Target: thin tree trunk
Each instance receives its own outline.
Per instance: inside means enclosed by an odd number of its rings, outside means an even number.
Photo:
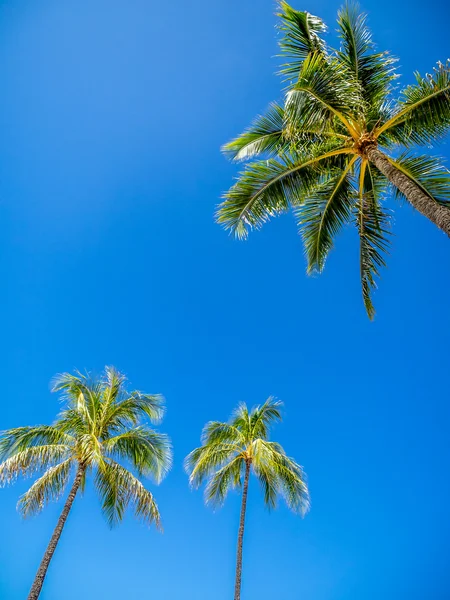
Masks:
[[[234,600],[240,600],[241,592],[242,570],[242,558],[243,542],[246,510],[248,491],[249,477],[251,464],[250,460],[246,460],[246,465],[242,499],[239,528],[237,550],[236,568],[235,589]]]
[[[431,198],[416,184],[405,174],[397,168],[389,161],[388,157],[375,146],[367,146],[366,153],[369,160],[387,177],[389,181],[403,193],[411,204],[422,214],[430,220],[450,237],[450,209],[438,203]]]
[[[61,535],[64,526],[83,477],[84,469],[81,465],[78,468],[73,484],[65,504],[45,553],[38,570],[34,581],[28,596],[28,600],[37,600],[40,594],[49,565]]]

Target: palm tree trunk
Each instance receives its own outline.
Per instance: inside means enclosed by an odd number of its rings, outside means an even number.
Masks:
[[[450,209],[440,204],[432,199],[416,184],[405,174],[394,166],[385,154],[378,150],[375,145],[369,145],[365,152],[368,158],[388,179],[391,183],[403,193],[411,204],[422,214],[430,220],[450,237]]]
[[[64,526],[83,477],[85,469],[81,464],[78,468],[73,484],[65,504],[43,558],[36,575],[27,600],[37,600],[40,594],[49,565],[61,535]]]
[[[240,600],[241,592],[242,570],[242,558],[243,542],[246,510],[248,491],[249,477],[251,464],[250,460],[246,460],[246,465],[242,499],[239,528],[237,550],[236,568],[235,589],[234,600]]]

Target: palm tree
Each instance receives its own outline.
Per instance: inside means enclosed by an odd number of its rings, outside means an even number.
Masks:
[[[60,498],[73,474],[74,478],[62,512],[36,575],[27,600],[34,600],[39,597],[48,568],[74,500],[79,490],[83,490],[87,476],[94,474],[94,483],[102,502],[102,510],[111,527],[121,521],[128,506],[132,506],[136,516],[149,524],[154,523],[160,528],[160,514],[152,494],[142,484],[139,477],[148,476],[159,483],[171,466],[171,446],[168,437],[150,428],[145,421],[156,423],[161,420],[164,412],[164,398],[158,395],[148,395],[126,389],[124,376],[111,367],[106,367],[103,375],[96,379],[78,372],[74,375],[67,373],[55,377],[52,391],[61,392],[65,405],[54,424],[15,428],[1,433],[0,441],[0,484],[10,483],[20,475],[30,476],[38,472],[44,473],[19,500],[18,509],[24,517],[36,514],[49,502]],[[124,461],[129,463],[137,476],[122,465]]]
[[[217,221],[240,238],[245,238],[250,229],[260,227],[271,217],[292,209],[303,237],[309,273],[322,270],[335,237],[344,225],[351,222],[357,226],[360,242],[360,271],[363,299],[370,319],[375,315],[370,295],[389,246],[389,212],[385,207],[385,197],[390,192],[396,199],[405,199],[450,237],[450,174],[438,158],[418,152],[417,146],[429,146],[447,133],[450,125],[450,63],[439,64],[425,78],[416,73],[416,84],[407,86],[397,98],[393,96],[393,83],[397,76],[394,68],[395,60],[386,52],[376,52],[366,21],[357,6],[346,5],[338,14],[338,27],[341,43],[339,50],[328,47],[323,38],[326,27],[321,19],[306,12],[298,12],[281,0],[279,14],[281,35],[280,46],[286,61],[280,73],[287,79],[284,102],[275,103],[242,134],[222,148],[234,160],[262,158],[253,162],[240,174],[236,183],[224,196],[225,200],[218,208]]]
[[[280,444],[269,441],[269,428],[275,422],[281,420],[281,402],[269,398],[264,404],[249,411],[245,404],[239,405],[228,423],[213,421],[207,423],[203,430],[201,441],[202,445],[191,452],[185,459],[185,467],[189,475],[191,486],[198,487],[206,480],[205,499],[207,504],[222,505],[229,491],[234,488],[242,489],[240,521],[238,535],[234,600],[240,600],[241,588],[243,540],[249,481],[251,471],[257,476],[263,490],[265,504],[270,508],[275,508],[279,494],[283,497],[287,505],[292,511],[304,515],[309,509],[309,495],[302,467],[288,457]]]

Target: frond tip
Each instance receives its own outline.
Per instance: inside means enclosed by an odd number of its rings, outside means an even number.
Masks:
[[[288,79],[297,77],[303,61],[311,54],[317,54],[325,52],[326,46],[324,41],[321,36],[326,32],[326,26],[320,18],[309,13],[295,10],[286,1],[282,0],[279,3],[279,11],[277,14],[280,20],[278,26],[281,36],[279,43],[281,55],[286,61],[279,72]]]

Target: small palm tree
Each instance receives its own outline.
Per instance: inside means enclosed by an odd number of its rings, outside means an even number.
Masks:
[[[101,498],[103,513],[111,526],[121,521],[128,506],[132,505],[136,515],[146,522],[160,526],[160,515],[152,494],[142,484],[139,477],[149,476],[159,483],[171,466],[171,445],[167,436],[157,432],[146,425],[145,420],[155,423],[160,421],[164,412],[164,399],[158,395],[147,395],[137,391],[127,392],[124,376],[107,366],[102,377],[95,379],[78,373],[74,375],[66,373],[56,377],[52,391],[61,392],[66,406],[52,426],[17,427],[3,432],[0,438],[0,482],[4,484],[13,481],[20,475],[30,476],[38,472],[44,472],[19,500],[18,508],[24,517],[36,514],[50,501],[60,499],[73,473],[74,478],[62,512],[36,575],[27,600],[34,600],[39,597],[48,568],[74,500],[79,490],[84,488],[86,477],[93,474],[95,486]],[[122,465],[123,460],[128,462],[137,476]]]
[[[281,420],[281,403],[270,397],[264,404],[249,411],[245,404],[241,404],[234,412],[229,423],[213,421],[206,424],[202,434],[202,445],[191,452],[185,460],[185,467],[189,475],[191,486],[199,487],[206,480],[205,499],[207,504],[222,505],[229,491],[234,488],[242,489],[242,499],[237,548],[235,587],[234,600],[240,600],[241,588],[243,542],[249,481],[251,470],[257,477],[262,487],[265,503],[270,508],[275,508],[278,495],[282,496],[291,510],[304,516],[309,508],[309,495],[302,467],[287,455],[279,443],[269,441],[269,428],[275,422]]]
[[[358,230],[360,242],[360,272],[364,303],[370,319],[375,315],[371,295],[389,244],[389,213],[383,204],[388,192],[401,199],[405,199],[450,237],[450,174],[438,158],[416,152],[417,146],[429,146],[447,133],[450,126],[450,63],[440,64],[426,78],[416,74],[417,84],[406,87],[397,98],[393,96],[393,83],[397,76],[394,67],[395,60],[387,53],[376,51],[364,16],[357,7],[348,5],[339,12],[337,23],[342,45],[337,51],[328,47],[323,38],[326,27],[321,19],[306,12],[295,11],[283,0],[280,7],[281,50],[287,61],[281,72],[287,79],[286,96],[281,104],[275,103],[240,136],[224,146],[224,152],[234,160],[245,160],[260,156],[263,160],[254,161],[240,174],[237,182],[225,195],[225,199],[218,209],[217,220],[240,238],[246,238],[249,229],[261,227],[269,218],[292,208],[303,236],[309,272],[322,271],[335,237],[345,224],[353,222]]]

